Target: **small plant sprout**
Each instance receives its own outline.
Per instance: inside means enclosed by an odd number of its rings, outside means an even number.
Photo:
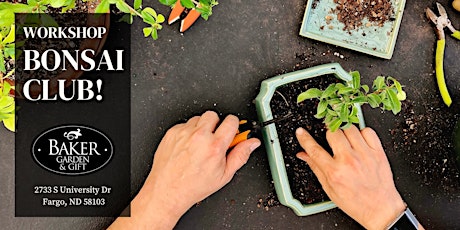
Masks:
[[[142,0],[134,0],[132,7],[124,0],[101,0],[100,3],[95,10],[96,13],[105,13],[109,12],[111,4],[116,5],[117,9],[126,14],[119,20],[132,24],[133,20],[136,16],[142,19],[148,26],[143,28],[143,32],[145,37],[151,36],[154,40],[158,40],[158,30],[162,30],[162,24],[165,20],[164,15],[158,14],[153,8],[149,7],[143,8],[142,4]]]
[[[406,100],[406,94],[403,90],[401,85],[395,78],[379,76],[373,81],[372,93],[368,85],[361,85],[359,72],[355,71],[350,73],[353,79],[345,84],[339,83],[330,84],[324,91],[316,88],[312,88],[298,95],[297,104],[309,99],[318,99],[319,101],[315,117],[318,119],[323,119],[328,128],[333,132],[340,128],[345,129],[351,126],[353,123],[358,124],[359,122],[357,108],[353,105],[357,104],[361,105],[368,104],[373,108],[379,107],[383,110],[392,111],[395,115],[401,111],[401,101]]]

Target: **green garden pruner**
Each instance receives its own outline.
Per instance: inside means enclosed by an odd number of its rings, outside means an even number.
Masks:
[[[452,26],[451,22],[448,18],[447,13],[444,7],[440,3],[436,3],[440,16],[438,17],[431,9],[427,8],[426,13],[427,17],[436,25],[436,33],[438,37],[435,60],[435,67],[437,82],[440,92],[442,98],[444,102],[448,107],[451,105],[452,101],[447,88],[444,75],[443,63],[445,47],[445,35],[444,30],[446,27],[452,32],[451,36],[459,40],[460,40],[460,31],[458,31]]]

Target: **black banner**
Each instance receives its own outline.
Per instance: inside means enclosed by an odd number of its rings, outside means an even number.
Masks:
[[[118,22],[114,15],[73,14],[46,15],[42,14],[25,14],[16,16],[16,54],[16,90],[17,122],[15,168],[15,216],[119,216],[130,203],[130,36],[129,25]],[[129,215],[129,211],[122,214]]]

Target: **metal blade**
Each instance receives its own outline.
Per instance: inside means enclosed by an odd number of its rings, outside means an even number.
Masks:
[[[438,18],[437,16],[431,9],[427,8],[426,10],[426,14],[429,19],[435,24],[437,24],[437,20]]]
[[[438,13],[439,12],[441,17],[446,17],[447,19],[447,16],[448,18],[447,13],[445,9],[441,4],[437,2],[436,4],[438,9]]]

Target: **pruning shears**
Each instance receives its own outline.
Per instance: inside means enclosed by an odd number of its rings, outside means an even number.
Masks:
[[[447,27],[450,31],[452,33],[451,36],[459,40],[460,40],[460,32],[453,27],[445,9],[440,3],[436,3],[438,11],[440,15],[439,17],[429,8],[426,9],[426,14],[429,19],[436,25],[436,33],[438,37],[435,60],[435,66],[437,82],[440,92],[442,98],[444,102],[447,106],[451,105],[452,101],[447,88],[444,75],[443,63],[445,47],[445,34],[444,29]]]
[[[243,120],[240,121],[240,123],[237,134],[236,135],[229,147],[230,148],[231,148],[235,146],[239,143],[245,140],[255,137],[260,139],[261,138],[260,133],[261,129],[266,126],[270,124],[284,120],[289,118],[293,116],[292,112],[288,114],[268,121],[262,122]]]
[[[168,24],[170,25],[180,19],[182,19],[181,21],[180,32],[184,32],[192,26],[196,20],[200,17],[201,13],[199,12],[195,9],[188,9],[183,6],[182,5],[179,0],[175,3],[175,4],[169,16],[168,20]],[[199,7],[199,4],[196,6]]]

